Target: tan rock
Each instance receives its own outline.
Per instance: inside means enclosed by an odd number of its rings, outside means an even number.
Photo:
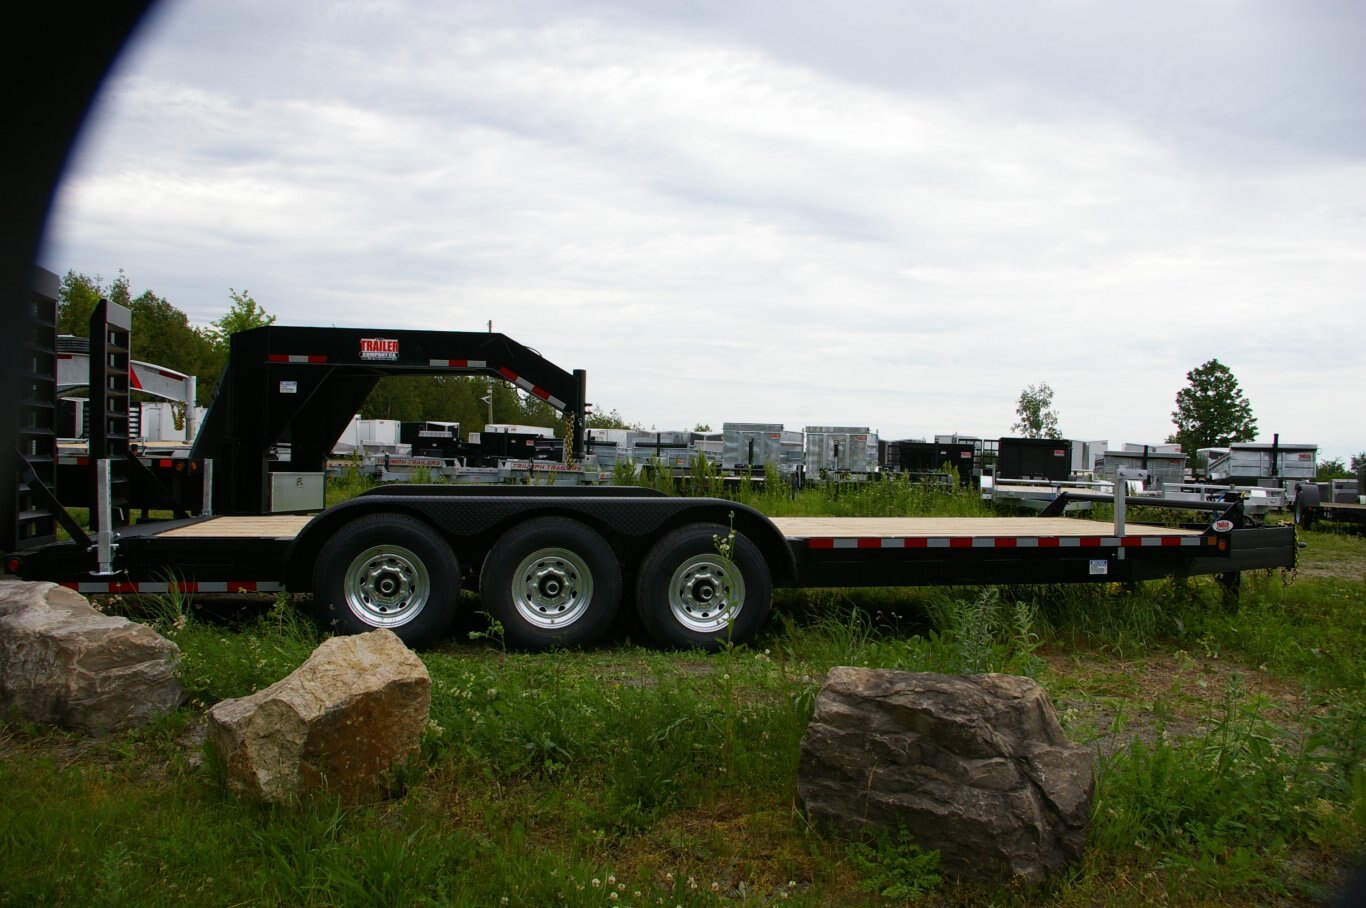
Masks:
[[[295,672],[275,684],[245,698],[222,701],[210,709],[208,740],[225,765],[227,785],[240,794],[271,803],[289,802],[326,789],[348,803],[362,803],[384,798],[390,791],[393,770],[415,757],[430,709],[430,677],[423,663],[389,630],[377,630],[361,635],[337,637],[325,641]]]

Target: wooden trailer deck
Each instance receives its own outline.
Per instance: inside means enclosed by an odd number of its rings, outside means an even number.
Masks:
[[[261,515],[257,516],[230,516],[214,517],[194,523],[158,531],[154,535],[159,538],[198,539],[207,538],[260,539],[293,539],[311,518],[307,515]]]
[[[1114,528],[1109,522],[1059,517],[911,518],[802,517],[774,518],[772,523],[789,539],[848,537],[922,538],[991,538],[1014,537],[1075,538],[1112,537]],[[155,533],[160,538],[231,538],[290,539],[295,537],[310,518],[306,515],[219,516]],[[1163,537],[1200,536],[1200,531],[1131,524],[1125,528],[1125,536]]]
[[[1086,538],[1113,536],[1113,525],[1107,522],[1060,517],[909,518],[791,517],[773,519],[774,525],[789,539],[852,537],[915,538],[1001,538],[1005,537]],[[156,532],[160,538],[227,538],[290,539],[295,537],[310,518],[305,515],[266,515],[217,517]],[[1162,537],[1199,536],[1200,531],[1129,524],[1125,531],[1126,536]]]

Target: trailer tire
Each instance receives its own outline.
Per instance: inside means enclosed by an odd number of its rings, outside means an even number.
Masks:
[[[529,650],[582,646],[598,640],[612,624],[620,604],[622,585],[620,568],[616,555],[600,534],[578,521],[557,517],[540,517],[512,527],[495,543],[484,562],[480,580],[480,594],[489,616],[500,624],[504,642],[511,647]]]
[[[730,643],[746,643],[753,639],[766,619],[772,601],[772,581],[768,566],[757,546],[745,536],[735,532],[729,542],[730,558],[721,553],[732,530],[717,524],[694,524],[675,530],[659,541],[644,558],[638,571],[636,604],[641,620],[652,637],[661,645],[716,650]]]
[[[314,605],[320,621],[344,635],[384,628],[391,630],[410,647],[421,647],[437,642],[450,625],[460,593],[460,569],[450,546],[425,523],[406,515],[386,514],[363,517],[344,525],[324,547],[317,560],[313,578]]]

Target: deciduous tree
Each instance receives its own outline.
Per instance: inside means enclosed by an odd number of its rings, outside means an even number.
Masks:
[[[1021,393],[1016,406],[1018,421],[1012,426],[1012,430],[1027,438],[1042,438],[1057,439],[1063,437],[1058,428],[1058,416],[1053,408],[1054,392],[1046,382],[1035,386],[1030,384]]]
[[[232,304],[225,315],[212,323],[212,330],[216,344],[226,351],[232,335],[241,331],[272,325],[276,322],[276,316],[267,312],[247,291],[239,292],[230,287],[229,294]]]
[[[131,297],[128,278],[120,271],[119,276],[106,288],[99,276],[93,278],[69,270],[60,281],[59,298],[58,330],[60,334],[88,337],[90,319],[100,299],[106,299],[124,306],[129,306]]]
[[[1233,443],[1254,441],[1257,434],[1257,422],[1253,415],[1250,403],[1244,396],[1237,380],[1230,369],[1215,358],[1186,373],[1188,385],[1178,391],[1172,417],[1177,431],[1166,440],[1180,445],[1183,452],[1191,455],[1201,448],[1225,447]]]

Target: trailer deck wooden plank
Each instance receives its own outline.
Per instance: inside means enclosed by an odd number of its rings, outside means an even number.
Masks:
[[[154,534],[159,538],[238,538],[293,539],[311,518],[305,515],[259,515],[255,516],[229,516],[215,517],[196,523],[165,530]]]
[[[1113,537],[1115,528],[1112,522],[1058,517],[922,518],[793,517],[772,519],[774,523],[787,538],[838,537],[886,537],[891,538],[986,537]],[[1200,536],[1200,531],[1129,524],[1124,531],[1128,536]]]

